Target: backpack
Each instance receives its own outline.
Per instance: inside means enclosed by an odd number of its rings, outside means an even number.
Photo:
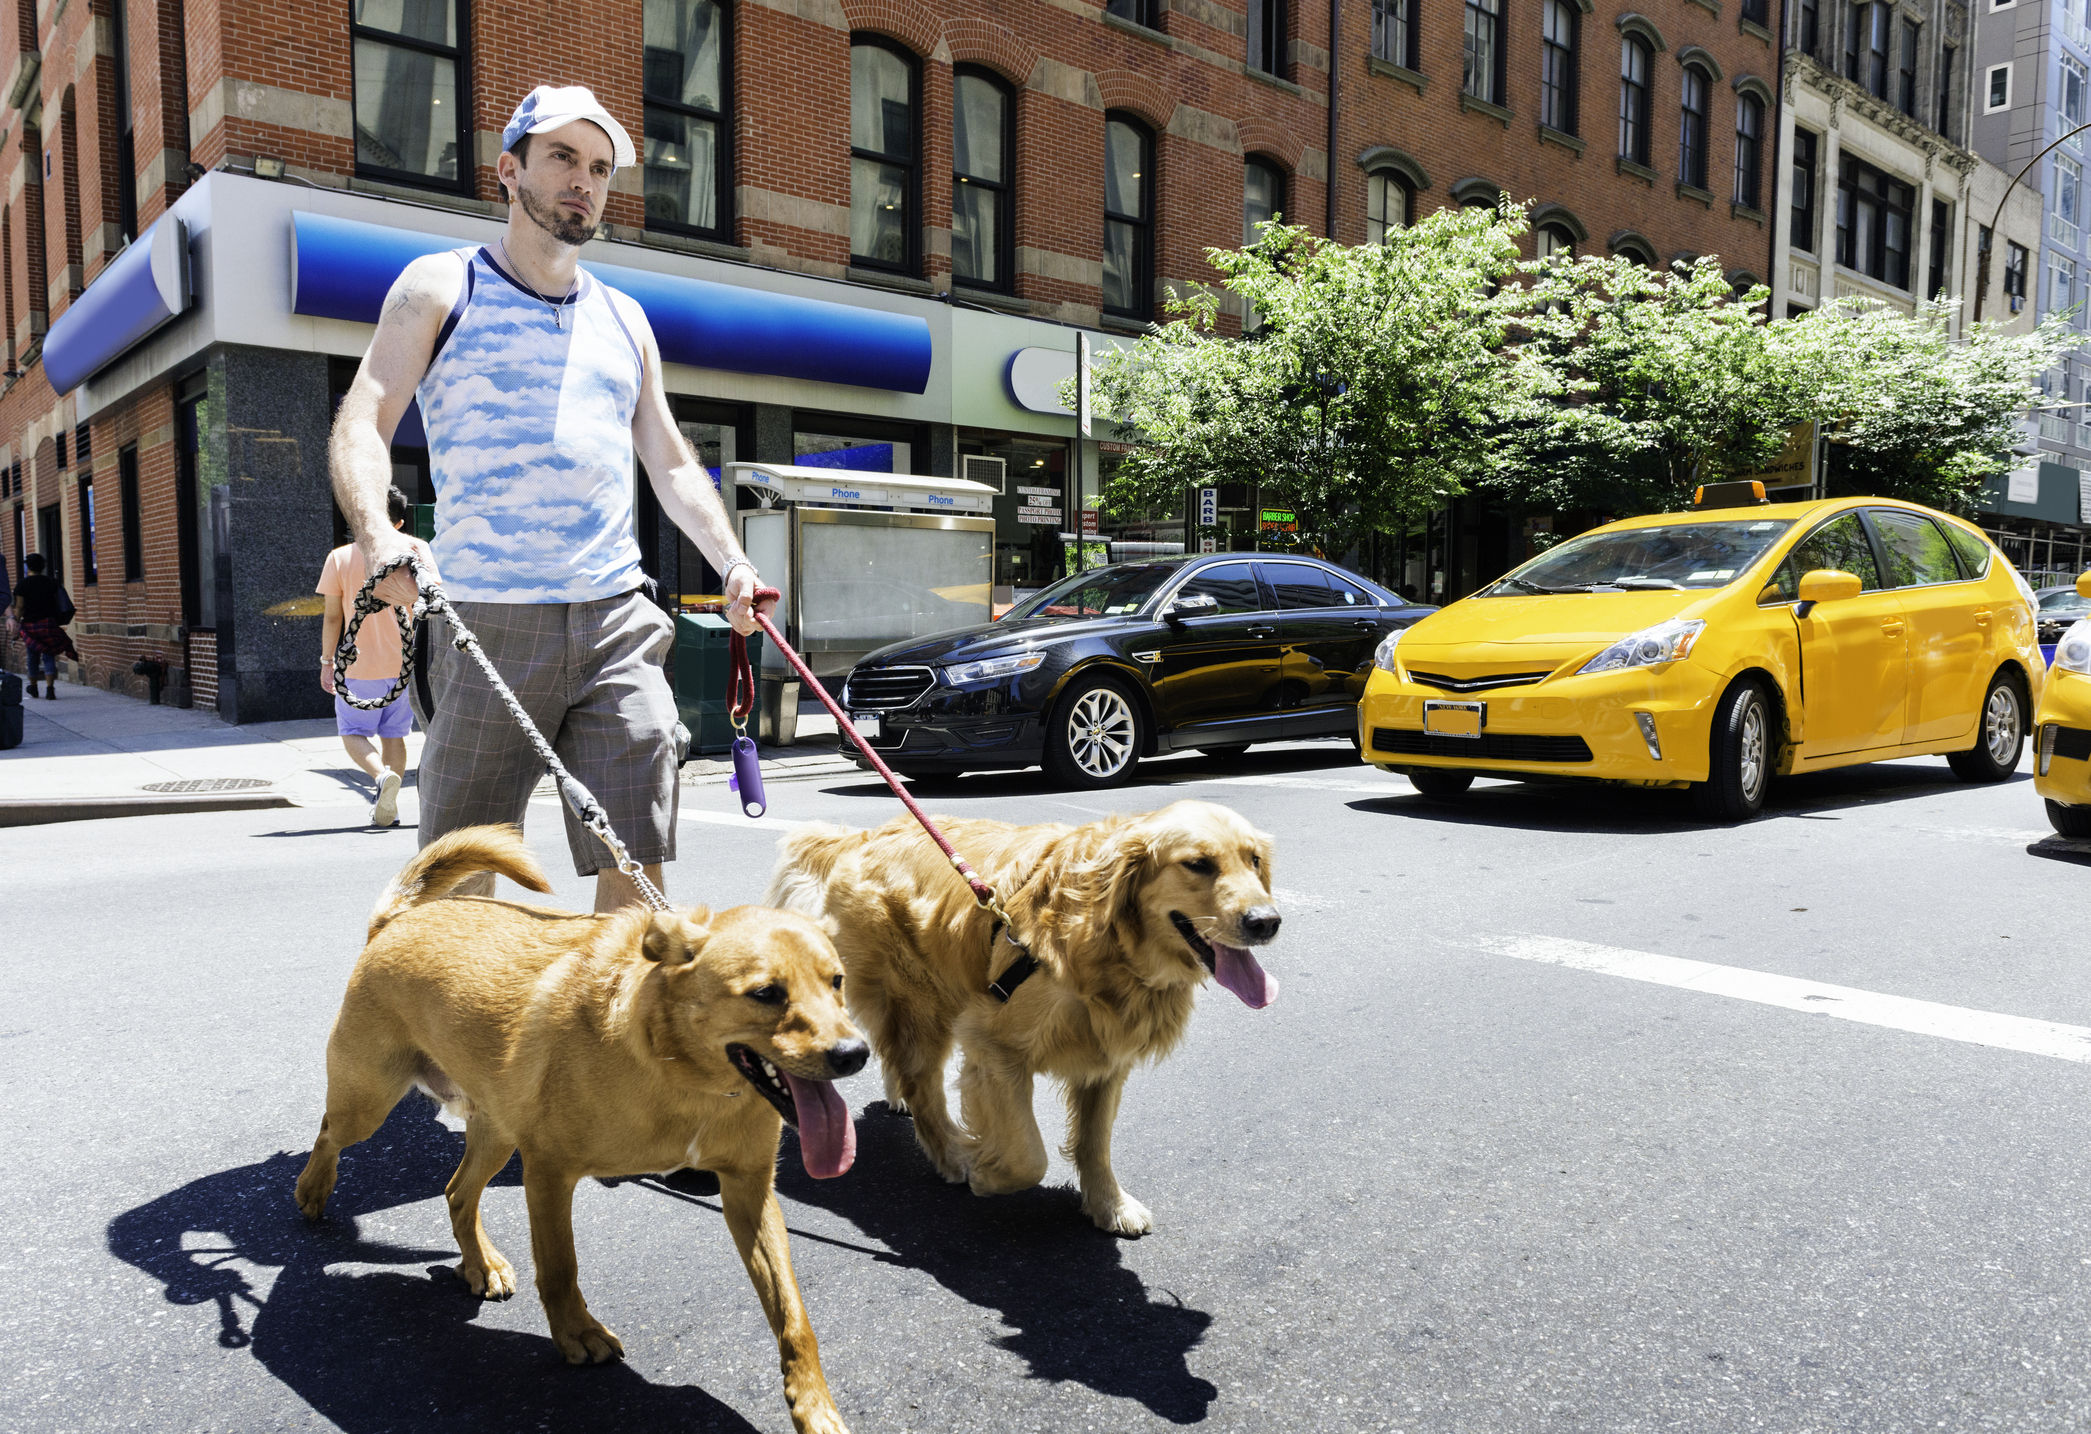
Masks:
[[[55,614],[57,622],[62,626],[69,624],[74,620],[77,614],[77,609],[67,590],[61,585],[57,587],[55,599]]]

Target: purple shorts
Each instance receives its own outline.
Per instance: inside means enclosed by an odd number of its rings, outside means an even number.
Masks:
[[[398,697],[382,708],[369,710],[351,706],[337,695],[334,701],[339,735],[384,738],[405,738],[412,729],[412,712],[407,693],[403,691]],[[360,699],[382,698],[393,685],[393,679],[365,679],[347,678],[350,693]]]

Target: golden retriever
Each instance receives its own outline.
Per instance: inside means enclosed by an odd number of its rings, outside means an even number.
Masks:
[[[1034,1076],[1049,1075],[1064,1085],[1069,1113],[1068,1155],[1079,1171],[1083,1211],[1105,1231],[1135,1236],[1152,1230],[1151,1212],[1119,1186],[1111,1166],[1111,1135],[1123,1087],[1134,1065],[1169,1054],[1185,1035],[1196,990],[1210,976],[1254,1009],[1270,1004],[1278,990],[1249,949],[1274,939],[1281,919],[1272,897],[1273,842],[1229,808],[1185,800],[1146,815],[1114,817],[1078,827],[956,819],[939,824],[960,852],[996,890],[1039,966],[1003,1001],[988,988],[1023,957],[912,818],[901,817],[870,833],[816,825],[786,837],[765,902],[811,916],[833,931],[846,968],[845,999],[877,1050],[890,1104],[912,1114],[919,1143],[940,1175],[984,1195],[1027,1189],[1042,1181],[1049,1163],[1031,1108]],[[955,1038],[963,1051],[960,1127],[947,1112],[943,1072]]]
[[[854,1160],[854,1126],[832,1079],[860,1071],[869,1055],[838,994],[844,971],[828,935],[810,920],[760,907],[580,915],[488,897],[451,895],[460,883],[490,871],[540,893],[550,889],[519,833],[511,827],[470,827],[439,837],[404,868],[377,906],[328,1043],[326,1112],[295,1197],[307,1219],[319,1219],[336,1182],[339,1151],[372,1135],[408,1089],[418,1086],[467,1121],[464,1158],[446,1189],[463,1279],[477,1295],[503,1299],[516,1291],[515,1271],[487,1239],[478,1215],[483,1188],[520,1147],[536,1283],[553,1339],[570,1364],[621,1357],[621,1341],[590,1313],[579,1289],[570,1209],[577,1180],[700,1167],[719,1176],[724,1217],[778,1341],[787,1398],[797,1430],[844,1434],[791,1267],[785,1225],[772,1187],[783,1119],[798,1126],[805,1169],[819,1179],[841,1175]]]

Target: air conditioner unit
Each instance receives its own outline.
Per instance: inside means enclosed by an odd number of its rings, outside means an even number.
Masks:
[[[2014,294],[2010,296],[2010,312],[2015,314],[2021,311],[2024,303],[2024,299],[2022,295]]]
[[[967,481],[981,483],[992,488],[998,493],[1006,493],[1006,476],[1007,464],[1005,459],[983,455],[963,455],[961,462],[961,478]]]

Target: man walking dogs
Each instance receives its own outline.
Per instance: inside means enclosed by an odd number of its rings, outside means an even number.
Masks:
[[[437,501],[433,547],[447,595],[567,766],[591,790],[651,881],[674,855],[677,800],[674,702],[661,668],[674,628],[647,596],[634,527],[634,456],[643,464],[662,509],[723,576],[730,623],[750,633],[757,575],[737,542],[715,487],[671,419],[656,342],[639,305],[579,269],[579,247],[593,236],[616,168],[636,162],[630,138],[585,87],[537,87],[521,102],[505,130],[496,169],[511,206],[500,240],[414,260],[393,285],[361,368],[340,409],[329,450],[336,495],[369,570],[409,549],[387,517],[391,436],[410,400],[419,398]],[[466,825],[520,821],[544,767],[482,674],[438,629],[431,639],[433,713],[420,770],[420,843]],[[598,912],[637,902],[637,891],[569,812],[565,827],[578,874],[596,874]],[[416,592],[404,568],[378,586],[381,600],[410,605]]]

